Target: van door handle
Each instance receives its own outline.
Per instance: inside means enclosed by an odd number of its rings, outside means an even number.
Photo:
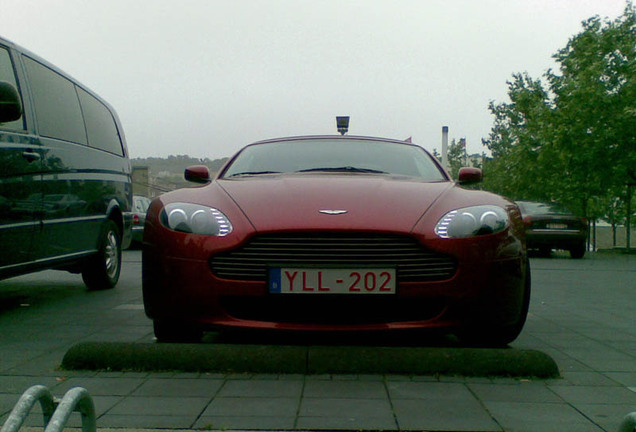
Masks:
[[[42,158],[39,153],[37,152],[30,151],[26,151],[22,153],[22,157],[27,160],[27,162],[31,163]]]

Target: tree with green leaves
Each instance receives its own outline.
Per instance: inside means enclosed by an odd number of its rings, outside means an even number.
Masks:
[[[537,163],[544,144],[541,136],[550,113],[548,95],[540,80],[534,80],[526,74],[514,74],[512,81],[508,81],[508,95],[511,102],[498,104],[491,102],[488,107],[495,117],[494,124],[488,139],[482,140],[483,144],[492,152],[492,159],[487,161],[484,165],[485,182],[484,187],[518,200],[522,198],[547,199],[545,192],[550,189],[536,182],[537,176],[543,174],[543,170]]]
[[[467,165],[466,146],[466,138],[462,138],[457,141],[454,138],[451,142],[448,147],[447,155],[448,159],[448,169],[453,179],[457,179],[460,168]]]
[[[628,2],[623,14],[614,21],[594,17],[582,23],[583,30],[572,38],[566,46],[554,55],[559,67],[558,71],[549,70],[544,76],[545,81],[534,79],[526,74],[515,74],[508,84],[509,103],[490,103],[489,108],[495,119],[490,135],[482,143],[492,152],[492,158],[484,166],[486,187],[514,198],[561,201],[587,217],[597,218],[617,209],[604,208],[601,204],[614,202],[612,198],[622,197],[629,177],[627,172],[636,168],[636,16],[633,5]]]

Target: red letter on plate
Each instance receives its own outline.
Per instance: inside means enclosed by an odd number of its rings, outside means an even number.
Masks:
[[[297,276],[297,272],[290,273],[289,271],[285,271],[285,273],[289,281],[290,292],[293,291],[293,282],[296,276]]]
[[[314,288],[309,286],[307,286],[307,274],[303,270],[302,275],[303,286],[302,290],[305,291],[314,291]]]
[[[330,287],[323,287],[322,284],[322,271],[319,271],[318,274],[318,291],[326,292],[330,291]]]

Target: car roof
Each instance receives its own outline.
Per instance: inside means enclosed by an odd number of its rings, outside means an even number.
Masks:
[[[560,203],[556,202],[528,201],[530,200],[516,200],[515,202],[519,205],[522,212],[526,211],[525,212],[534,210],[532,214],[574,214],[570,209]],[[537,212],[537,207],[543,207],[549,210],[544,213]]]
[[[111,113],[116,117],[116,121],[120,137],[125,141],[123,129],[117,114],[112,105],[108,101],[104,100],[101,96],[56,65],[43,58],[19,44],[0,36],[0,44],[1,44],[15,50],[21,54],[26,56],[67,79],[94,97],[110,109]]]
[[[264,140],[260,140],[250,144],[251,145],[279,142],[294,141],[319,140],[323,140],[327,139],[332,140],[347,140],[366,141],[383,142],[400,144],[418,147],[418,145],[402,140],[387,138],[366,136],[346,135],[307,135],[305,136],[294,136],[268,139]]]

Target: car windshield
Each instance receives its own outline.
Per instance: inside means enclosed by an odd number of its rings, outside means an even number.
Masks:
[[[418,146],[391,142],[356,139],[307,139],[254,144],[243,149],[225,171],[223,178],[279,173],[334,172],[373,174],[386,174],[412,177],[427,181],[443,181],[448,180],[429,154]]]
[[[562,205],[557,203],[524,202],[517,202],[520,208],[521,212],[525,215],[552,214],[566,214],[571,216],[572,212]]]

